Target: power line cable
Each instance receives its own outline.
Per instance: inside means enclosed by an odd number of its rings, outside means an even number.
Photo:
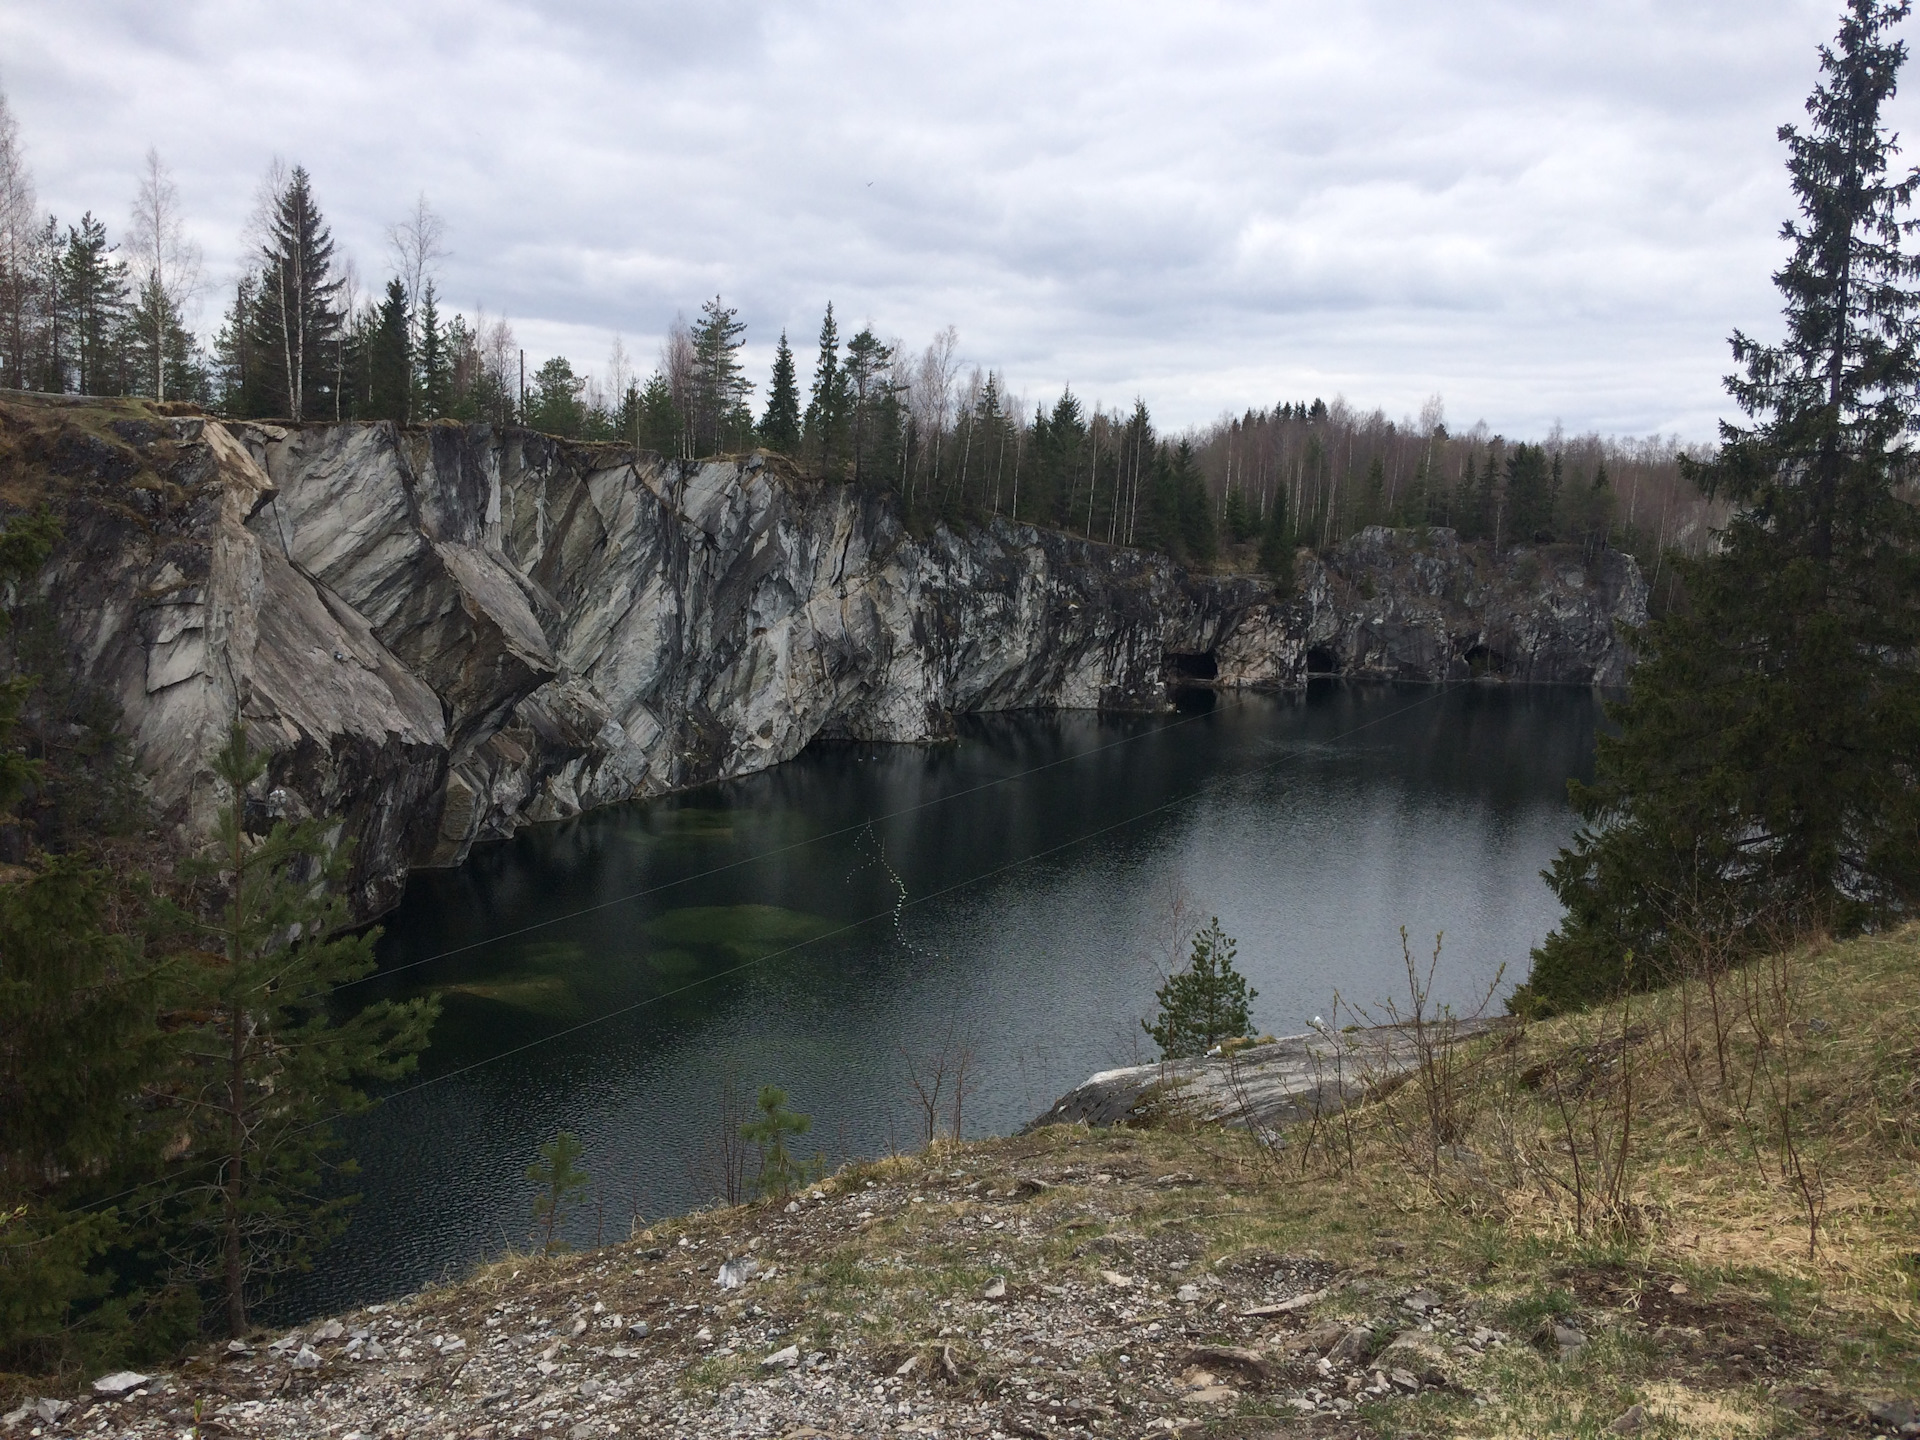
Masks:
[[[1314,750],[1324,750],[1375,726],[1425,706],[1457,687],[1442,683],[1420,699],[1355,726],[1315,745],[1290,750],[1271,760],[1204,783],[1164,801],[1031,854],[1004,863],[920,896],[898,900],[887,908],[749,960],[537,1038],[374,1098],[363,1114],[448,1081],[733,976],[818,943],[853,932],[879,920],[898,919],[902,912],[1036,863],[1169,810],[1216,790],[1278,768]],[[148,1181],[80,1207],[84,1210],[110,1205],[158,1182]],[[347,1117],[344,1111],[298,1126],[289,1134],[298,1134]],[[892,814],[909,814],[939,801],[934,800]],[[1064,762],[1056,761],[1023,773],[1032,774]],[[606,902],[575,913],[589,913],[613,902]],[[987,782],[973,791],[986,789],[999,782]],[[181,1175],[196,1167],[188,1166],[174,1173]],[[837,833],[863,828],[855,825]]]

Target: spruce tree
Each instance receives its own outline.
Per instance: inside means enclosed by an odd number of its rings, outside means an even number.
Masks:
[[[1251,1031],[1250,1002],[1258,996],[1234,966],[1236,940],[1223,934],[1216,917],[1195,936],[1188,967],[1167,979],[1155,994],[1160,1012],[1154,1022],[1141,1021],[1143,1028],[1154,1040],[1167,1060],[1202,1056],[1220,1042],[1247,1035]]]
[[[819,474],[831,477],[837,473],[848,405],[846,378],[840,365],[838,327],[829,301],[820,331],[818,356],[811,393],[804,419],[804,445]]]
[[[790,456],[798,453],[801,441],[801,418],[794,358],[784,329],[778,344],[770,378],[768,402],[758,430],[761,443],[771,449]]]
[[[388,420],[404,424],[408,420],[414,384],[410,356],[407,296],[402,281],[396,276],[390,280],[366,340],[366,368],[367,400],[363,413],[366,418]]]
[[[751,389],[739,358],[746,326],[737,319],[737,311],[724,306],[721,297],[717,296],[703,304],[701,315],[691,331],[693,359],[691,417],[696,454],[705,455],[717,454],[734,440],[746,438],[733,434],[735,418]]]
[[[181,923],[200,937],[194,1011],[206,1018],[185,1037],[182,1098],[198,1169],[177,1191],[183,1241],[195,1270],[216,1285],[228,1333],[246,1334],[251,1300],[281,1275],[300,1269],[340,1228],[352,1197],[323,1197],[322,1175],[338,1142],[332,1121],[368,1107],[358,1082],[398,1078],[412,1068],[437,1014],[437,1001],[380,1002],[338,1019],[333,1011],[336,988],[373,971],[375,932],[349,933],[346,905],[337,892],[349,856],[328,844],[329,820],[278,821],[262,836],[253,818],[267,760],[250,747],[244,726],[236,720],[212,769],[227,793],[209,852],[184,872],[202,887],[204,907],[181,915]]]
[[[1283,596],[1290,595],[1294,587],[1295,542],[1287,513],[1287,497],[1284,487],[1277,487],[1268,505],[1260,537],[1259,557],[1261,569],[1271,578],[1278,593]]]
[[[272,204],[256,296],[254,336],[262,357],[263,394],[269,409],[294,421],[337,417],[343,412],[333,384],[343,315],[334,307],[344,281],[332,271],[333,241],[315,202],[308,173],[297,165]]]
[[[563,1130],[550,1142],[539,1148],[540,1160],[526,1170],[527,1179],[537,1186],[533,1209],[535,1226],[541,1233],[542,1254],[552,1254],[567,1249],[566,1242],[557,1237],[558,1226],[577,1196],[589,1184],[589,1175],[574,1164],[584,1153],[577,1135]]]
[[[416,395],[412,411],[414,417],[421,420],[433,420],[451,414],[453,406],[453,363],[448,331],[440,319],[434,282],[430,280],[424,285],[416,319],[418,350],[415,367]]]
[[[76,228],[70,226],[60,262],[60,302],[75,390],[84,395],[115,395],[123,392],[123,343],[128,314],[129,282],[125,263],[115,258],[103,224],[88,212]]]
[[[1619,733],[1601,737],[1594,784],[1573,787],[1583,826],[1548,874],[1569,913],[1539,951],[1520,1007],[1566,1008],[1617,986],[1629,949],[1637,976],[1656,979],[1688,964],[1699,937],[1732,950],[1771,942],[1781,929],[1846,931],[1912,914],[1920,885],[1920,667],[1920,523],[1909,495],[1920,362],[1920,265],[1904,246],[1918,174],[1888,177],[1895,142],[1880,120],[1906,52],[1886,34],[1910,6],[1850,0],[1834,47],[1821,49],[1822,78],[1808,102],[1809,126],[1781,128],[1800,216],[1783,227],[1792,255],[1774,279],[1784,299],[1785,341],[1772,347],[1736,331],[1731,344],[1741,372],[1728,385],[1749,424],[1723,424],[1718,457],[1693,471],[1703,487],[1736,507],[1712,553],[1677,562],[1687,602],[1641,631],[1628,698],[1610,711]]]
[[[637,444],[640,448],[653,450],[665,458],[679,458],[683,428],[683,418],[674,402],[670,383],[662,373],[655,371],[637,396]]]
[[[891,397],[890,367],[893,357],[892,348],[880,341],[869,326],[864,328],[848,342],[845,372],[849,414],[849,433],[853,464],[853,478],[857,483],[866,479],[873,462],[884,403]]]

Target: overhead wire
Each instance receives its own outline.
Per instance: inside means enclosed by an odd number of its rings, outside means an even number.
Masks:
[[[906,911],[1032,865],[1195,800],[1212,791],[1250,779],[1427,705],[1458,687],[1442,683],[1420,699],[1363,722],[1314,745],[1290,749],[1275,758],[1205,782],[1161,802],[1038,851],[1013,859],[919,896],[899,898],[887,908],[610,1011],[377,1096],[358,1116],[476,1071],[751,970],[775,960],[890,918],[897,920]],[[1112,749],[1128,738],[943,797],[952,799]],[[619,901],[608,901],[433,957],[439,958],[605,908]],[[158,1182],[148,1181],[82,1206],[85,1210],[112,1204]],[[298,1134],[348,1117],[344,1110],[294,1128],[289,1134]],[[887,818],[911,814],[941,801],[937,799],[888,813]],[[844,834],[864,828],[869,821],[830,833]],[[721,873],[747,861],[736,861],[706,873]],[[766,856],[783,853],[809,841],[767,852]],[[635,899],[668,886],[664,885],[635,893]],[[175,1173],[183,1174],[194,1167],[188,1166]]]

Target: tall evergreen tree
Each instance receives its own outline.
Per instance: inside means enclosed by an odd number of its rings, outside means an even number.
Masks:
[[[415,418],[423,420],[438,419],[451,413],[453,398],[453,372],[447,332],[440,318],[434,281],[428,280],[424,285],[415,320],[418,343],[415,370],[416,394],[412,412]]]
[[[408,419],[413,386],[413,378],[409,346],[409,316],[405,286],[398,277],[391,278],[366,340],[367,401],[363,413],[366,418],[388,420],[404,424]]]
[[[292,420],[337,418],[343,409],[335,388],[336,364],[333,349],[339,342],[343,316],[335,306],[344,281],[332,272],[333,241],[315,202],[308,173],[297,165],[272,204],[257,293],[255,327],[258,346],[263,355],[263,399],[271,410]]]
[[[668,459],[679,458],[684,427],[683,418],[674,402],[670,383],[664,374],[656,370],[637,395],[636,442],[639,447],[652,450]]]
[[[1689,960],[1683,940],[1702,933],[1730,947],[1768,942],[1774,925],[1844,930],[1911,913],[1920,892],[1920,634],[1920,520],[1909,494],[1920,367],[1920,262],[1904,247],[1918,174],[1888,177],[1894,142],[1881,120],[1907,51],[1886,34],[1910,5],[1849,0],[1835,47],[1821,49],[1822,78],[1808,102],[1808,128],[1781,127],[1800,216],[1783,227],[1792,254],[1774,280],[1784,299],[1785,342],[1770,347],[1736,331],[1731,392],[1750,424],[1723,424],[1718,457],[1695,472],[1704,488],[1736,506],[1715,553],[1678,563],[1688,602],[1644,629],[1628,698],[1611,711],[1619,733],[1601,738],[1594,784],[1573,790],[1584,826],[1548,872],[1568,916],[1540,949],[1521,1005],[1574,1005],[1617,984],[1629,949],[1639,976],[1656,977]]]
[[[128,283],[126,263],[115,258],[103,224],[88,212],[77,227],[69,227],[60,265],[61,307],[65,331],[69,337],[73,387],[83,395],[111,395],[123,393],[122,343],[128,315]]]
[[[192,1257],[219,1288],[226,1327],[236,1338],[248,1332],[250,1301],[279,1276],[300,1268],[341,1226],[350,1197],[322,1198],[321,1175],[338,1140],[330,1122],[368,1106],[358,1082],[399,1077],[411,1069],[437,1014],[436,1001],[379,1002],[337,1021],[331,1008],[335,988],[372,972],[374,933],[347,933],[347,908],[330,886],[343,878],[347,855],[328,845],[326,819],[276,823],[265,837],[252,833],[247,820],[248,799],[267,769],[237,721],[213,768],[229,796],[216,821],[214,847],[189,873],[215,893],[205,911],[182,918],[202,935],[200,1013],[207,1017],[184,1044],[188,1079],[182,1089],[199,1169],[181,1193]]]
[[[838,329],[830,301],[827,306],[820,333],[818,355],[811,393],[804,419],[804,444],[810,458],[822,476],[834,476],[841,457],[848,406],[847,381],[840,362]]]
[[[739,357],[746,328],[733,309],[725,307],[717,295],[704,305],[691,333],[693,357],[691,421],[696,455],[716,454],[736,439],[737,416],[751,390]]]
[[[768,401],[759,428],[761,444],[786,455],[797,455],[801,442],[801,415],[794,358],[784,329],[778,344],[770,378]]]
[[[849,435],[854,481],[859,482],[868,478],[867,470],[873,463],[886,401],[891,398],[890,368],[893,358],[892,348],[881,342],[868,325],[849,341],[844,375],[848,403]]]
[[[578,438],[586,422],[586,410],[581,398],[586,380],[576,375],[569,360],[563,356],[555,356],[542,364],[534,375],[526,422],[531,427],[546,433],[567,438]]]

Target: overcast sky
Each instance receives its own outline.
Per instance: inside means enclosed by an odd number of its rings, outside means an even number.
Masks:
[[[717,292],[742,312],[760,393],[774,338],[784,326],[807,368],[823,304],[917,350],[939,326],[957,326],[964,360],[1000,367],[1031,403],[1064,385],[1111,406],[1144,396],[1163,427],[1316,394],[1411,415],[1435,392],[1456,428],[1480,419],[1512,437],[1567,430],[1711,437],[1732,328],[1776,334],[1777,229],[1790,204],[1775,127],[1798,118],[1839,0],[1324,0],[1320,3],[752,3],[748,0],[331,0],[326,5],[215,0],[9,0],[0,10],[0,74],[45,206],[67,221],[89,208],[123,229],[145,148],[156,145],[176,176],[208,263],[207,332],[244,257],[239,232],[272,158],[307,166],[339,245],[371,282],[388,273],[384,231],[423,190],[449,229],[440,293],[455,307],[507,314],[534,364],[555,351],[600,370],[616,332],[646,367],[669,320]],[[1903,95],[1891,118],[1910,130],[1914,108]]]

